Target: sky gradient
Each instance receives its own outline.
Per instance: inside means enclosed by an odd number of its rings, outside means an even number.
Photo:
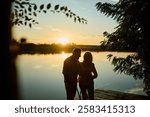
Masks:
[[[62,13],[56,13],[48,12],[47,14],[43,13],[38,15],[37,20],[39,23],[30,28],[27,26],[14,26],[13,29],[13,39],[14,37],[17,41],[18,40],[23,37],[27,39],[27,42],[35,43],[39,44],[40,43],[52,44],[53,43],[59,43],[59,40],[64,40],[61,38],[67,38],[70,43],[81,44],[95,45],[99,45],[100,41],[104,40],[103,33],[104,31],[108,31],[110,33],[114,31],[114,29],[117,25],[117,23],[112,19],[97,11],[95,5],[98,2],[107,2],[114,3],[119,0],[30,0],[38,4],[42,4],[42,3],[46,4],[51,3],[53,7],[57,4],[59,4],[62,6],[66,6],[79,16],[84,18],[88,20],[88,24],[76,23],[74,22],[73,18],[68,18]]]

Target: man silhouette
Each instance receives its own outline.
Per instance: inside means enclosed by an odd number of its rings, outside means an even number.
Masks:
[[[65,87],[67,96],[67,100],[74,100],[76,92],[77,86],[77,77],[79,74],[79,66],[80,64],[78,60],[81,55],[81,49],[79,48],[74,48],[71,56],[65,59],[63,66],[63,70],[64,80]]]

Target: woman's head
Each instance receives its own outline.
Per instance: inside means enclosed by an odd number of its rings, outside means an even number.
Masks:
[[[84,61],[85,62],[92,63],[93,59],[91,52],[85,52],[84,57],[83,55]]]

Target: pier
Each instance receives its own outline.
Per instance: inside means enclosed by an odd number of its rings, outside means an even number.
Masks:
[[[94,94],[94,100],[150,100],[150,96],[135,94],[129,93],[118,91],[111,90],[101,89],[95,89]],[[78,94],[77,97],[74,99],[79,100],[80,99]],[[81,93],[80,94],[81,96]],[[81,97],[82,99],[82,96]]]

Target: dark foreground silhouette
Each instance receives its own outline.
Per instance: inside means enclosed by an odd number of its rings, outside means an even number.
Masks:
[[[63,70],[64,80],[66,91],[68,101],[69,100],[74,100],[76,92],[77,86],[77,77],[79,74],[79,62],[78,60],[81,55],[81,49],[79,48],[75,48],[73,51],[71,56],[65,59],[63,66]]]

